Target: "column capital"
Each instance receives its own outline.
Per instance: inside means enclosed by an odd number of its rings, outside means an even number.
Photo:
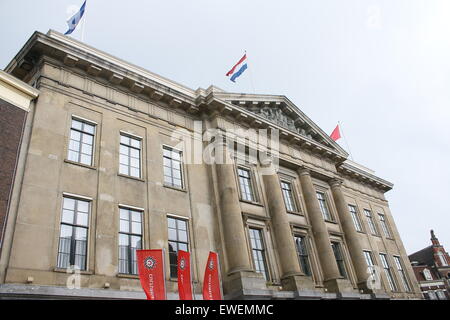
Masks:
[[[309,175],[311,174],[311,170],[309,168],[305,167],[299,167],[297,170],[298,174],[301,176],[305,175]]]
[[[329,180],[329,185],[332,187],[340,187],[343,183],[343,179],[337,178],[333,178]]]

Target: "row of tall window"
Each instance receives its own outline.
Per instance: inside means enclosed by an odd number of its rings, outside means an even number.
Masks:
[[[371,211],[367,209],[364,209],[364,215],[366,218],[370,233],[373,235],[379,236],[380,234],[376,224],[375,220]],[[360,232],[364,232],[357,210],[356,206],[352,205],[348,205],[351,216],[356,230]],[[391,232],[388,226],[385,215],[381,213],[378,213],[378,219],[382,230],[384,235],[388,238],[392,238]]]
[[[252,181],[250,170],[238,166],[238,177],[241,194],[241,199],[248,201],[255,202],[256,198]],[[298,210],[295,200],[293,188],[290,182],[282,180],[280,184],[287,212],[297,212]],[[326,196],[324,192],[317,191],[316,194],[323,217],[325,221],[334,221],[334,220],[328,205]],[[379,236],[380,234],[371,211],[367,209],[364,209],[364,213],[369,227],[370,234]],[[357,231],[364,232],[363,229],[356,206],[352,205],[348,205],[351,216]],[[392,238],[392,236],[384,214],[378,213],[378,217],[381,228],[384,234],[388,238]]]
[[[93,161],[95,134],[96,125],[73,117],[72,122],[68,153],[68,160],[81,163],[87,165],[92,165]],[[125,175],[137,178],[142,178],[142,172],[141,167],[142,142],[140,138],[120,132],[119,159],[119,173]],[[183,188],[182,162],[182,152],[167,146],[163,146],[163,168],[164,184],[170,186],[178,188]],[[253,186],[251,174],[250,170],[240,167],[237,171],[242,200],[254,202],[257,200],[255,190]],[[293,189],[291,183],[287,181],[281,181],[281,187],[287,211],[290,212],[297,212],[298,208],[295,201]],[[317,191],[317,197],[324,220],[329,221],[334,221],[332,216],[324,193]],[[364,208],[364,214],[367,220],[370,232],[374,235],[380,234],[370,210]],[[363,232],[363,228],[361,223],[355,206],[349,205],[350,212],[357,231]],[[378,217],[381,228],[385,236],[390,238],[391,236],[384,214],[378,213]]]
[[[82,270],[87,270],[88,236],[89,232],[90,210],[91,205],[90,200],[78,199],[71,196],[64,196],[63,201],[57,263],[57,268],[67,268],[75,266]],[[143,248],[143,211],[119,206],[118,255],[118,273],[123,274],[137,274],[136,250]],[[189,251],[189,238],[188,223],[185,219],[167,216],[167,224],[170,276],[177,278],[177,250]],[[262,228],[249,227],[249,238],[255,272],[261,273],[269,282],[270,276],[268,266],[267,251]],[[293,238],[296,248],[300,266],[305,275],[312,276],[309,249],[306,236],[294,234]],[[334,241],[331,244],[341,278],[347,278],[344,256],[340,242]],[[398,287],[392,275],[392,270],[385,253],[379,253],[380,260],[391,291],[398,291]],[[394,263],[403,287],[407,293],[411,290],[399,256],[393,256]],[[363,251],[368,267],[374,267],[374,260],[370,251]]]
[[[384,273],[391,291],[399,291],[399,287],[394,278],[391,265],[389,263],[388,259],[387,254],[383,253],[379,253],[379,257],[381,262],[381,267]],[[410,286],[400,257],[394,255],[393,258],[394,263],[394,267],[397,272],[398,276],[404,290],[404,291],[408,292],[412,291]],[[378,276],[375,271],[375,265],[373,256],[371,251],[365,250],[363,252],[367,264],[370,269],[372,278],[376,280]]]
[[[94,164],[95,137],[96,125],[85,120],[81,120],[73,117],[71,125],[68,153],[68,160],[90,166]],[[119,146],[119,174],[137,178],[142,178],[142,139],[133,135],[121,132]],[[164,183],[166,185],[178,188],[183,188],[181,153],[182,152],[167,146],[163,146],[163,165]]]
[[[57,263],[57,268],[68,268],[74,265],[81,270],[87,270],[89,224],[91,211],[91,201],[70,196],[63,196]],[[143,211],[124,207],[119,207],[118,254],[118,273],[123,274],[137,274],[136,250],[143,248]],[[185,219],[167,216],[167,225],[170,273],[171,277],[177,277],[177,250],[189,251],[188,223]],[[261,273],[268,279],[270,278],[267,263],[266,248],[262,229],[249,228],[249,238],[255,271]],[[295,235],[294,238],[300,265],[306,275],[311,275],[308,249],[305,236]]]

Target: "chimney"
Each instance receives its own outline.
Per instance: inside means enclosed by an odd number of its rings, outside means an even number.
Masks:
[[[433,230],[430,231],[431,235],[431,241],[434,246],[440,246],[439,240],[436,237]]]

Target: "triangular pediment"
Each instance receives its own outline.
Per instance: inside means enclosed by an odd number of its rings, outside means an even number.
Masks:
[[[296,106],[288,99],[284,96],[247,94],[238,94],[223,92],[219,92],[220,99],[254,114],[282,128],[302,136],[319,144],[335,151],[347,157],[347,153],[321,129]]]

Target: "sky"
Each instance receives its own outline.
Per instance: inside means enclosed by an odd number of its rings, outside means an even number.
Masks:
[[[374,170],[378,176],[394,183],[394,189],[385,194],[408,255],[430,245],[430,228],[450,252],[450,1],[446,0],[298,0],[294,1],[178,0],[156,1],[87,0],[84,26],[80,25],[71,36],[96,48],[194,89],[214,85],[231,92],[238,92],[285,95],[326,132],[331,132],[339,121],[346,139],[337,142],[352,155],[355,161]],[[83,0],[0,0],[0,67],[4,68],[35,30],[45,33],[50,29],[64,33],[67,29],[66,20],[82,5]],[[247,50],[249,68],[234,84],[224,75]]]

